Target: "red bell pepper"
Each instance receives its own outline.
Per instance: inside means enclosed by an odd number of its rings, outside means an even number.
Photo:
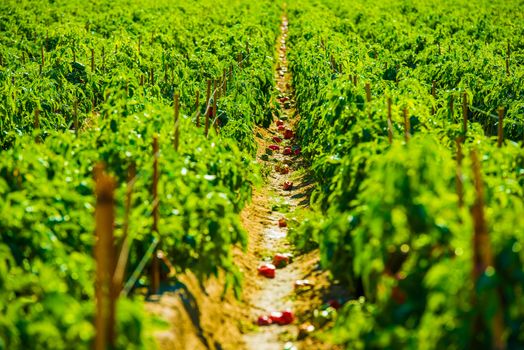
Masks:
[[[294,316],[291,310],[286,310],[282,312],[272,312],[269,316],[272,322],[280,325],[284,325],[291,324],[294,320]]]
[[[258,321],[257,319],[257,324],[260,326],[264,326],[271,325],[273,322],[270,317],[263,315],[265,316],[259,316]]]
[[[277,268],[281,268],[284,267],[290,263],[291,261],[291,256],[290,254],[286,254],[278,253],[274,255],[273,260],[273,266],[274,264]]]
[[[276,268],[273,264],[269,263],[264,263],[258,267],[258,273],[268,278],[274,278],[275,276],[275,272]]]

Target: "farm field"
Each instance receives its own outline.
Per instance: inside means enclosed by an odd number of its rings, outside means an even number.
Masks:
[[[520,1],[295,0],[95,1],[65,1],[6,0],[0,3],[0,349],[524,349],[524,3]]]

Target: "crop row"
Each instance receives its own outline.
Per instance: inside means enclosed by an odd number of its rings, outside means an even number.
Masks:
[[[521,146],[523,115],[522,16],[515,1],[495,1],[492,6],[479,1],[408,2],[395,0],[339,2],[328,0],[307,1],[289,5],[290,36],[289,57],[301,120],[298,132],[318,185],[311,200],[318,212],[295,231],[294,237],[304,250],[320,245],[323,265],[352,292],[354,299],[346,304],[329,335],[334,342],[345,344],[350,348],[411,348],[416,349],[522,347],[524,261],[522,219],[524,207],[524,156]],[[493,114],[500,106],[505,107],[507,120],[503,129],[506,139],[499,148],[491,133],[499,127],[475,109]]]
[[[245,246],[247,237],[239,222],[238,213],[251,195],[251,185],[257,181],[257,170],[250,155],[254,152],[253,128],[255,123],[264,123],[270,113],[267,109],[272,83],[272,58],[280,8],[271,2],[212,2],[203,0],[175,5],[169,1],[126,2],[122,1],[87,3],[76,1],[56,1],[50,5],[35,1],[5,2],[0,5],[0,108],[2,155],[0,162],[0,272],[0,349],[70,349],[89,348],[94,336],[94,217],[95,205],[93,170],[100,162],[116,181],[116,212],[115,235],[119,245],[127,226],[131,244],[125,278],[136,268],[153,242],[160,240],[162,250],[179,274],[188,269],[202,279],[221,270],[227,271],[226,286],[238,293],[241,276],[232,259],[233,246]],[[117,317],[117,348],[149,348],[145,326],[147,322],[138,298],[119,298]],[[158,161],[158,232],[153,231],[153,164],[155,157]],[[178,124],[174,124],[173,95],[180,95],[180,116]],[[125,219],[125,199],[127,190],[132,191],[129,220]],[[143,275],[133,287],[149,286],[148,278]],[[179,147],[173,148],[175,128],[179,135]],[[160,151],[153,153],[153,140],[156,136]]]

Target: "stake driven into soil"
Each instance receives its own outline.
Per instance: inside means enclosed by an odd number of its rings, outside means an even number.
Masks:
[[[294,123],[295,112],[293,92],[290,85],[290,75],[287,68],[286,49],[286,43],[288,24],[285,14],[282,18],[281,33],[277,43],[278,59],[276,69],[276,88],[279,92],[278,101],[280,105],[280,114],[269,128],[258,130],[262,138],[257,138],[260,153],[264,153],[269,144],[279,145],[279,149],[259,156],[259,161],[264,163],[264,167],[270,168],[267,184],[254,196],[253,207],[257,209],[252,211],[245,220],[253,222],[257,220],[263,225],[256,239],[256,243],[252,243],[255,256],[260,257],[260,263],[271,262],[271,258],[278,253],[287,253],[292,251],[292,247],[287,238],[287,228],[279,226],[279,220],[286,219],[286,212],[291,213],[298,207],[301,196],[297,193],[303,190],[302,181],[292,174],[299,155],[295,151],[292,138],[288,139],[284,136],[285,128],[289,130]],[[294,288],[294,282],[301,278],[301,270],[297,263],[291,263],[285,267],[276,270],[275,278],[271,279],[260,276],[256,281],[257,290],[253,293],[249,293],[249,303],[251,304],[253,321],[262,315],[268,315],[274,311],[293,310],[293,303],[291,299]],[[288,340],[296,339],[298,331],[296,323],[288,325],[280,325],[261,326],[256,330],[245,335],[244,339],[248,349],[266,350],[283,349]],[[293,182],[291,189],[285,189],[285,182]],[[283,120],[283,124],[279,130],[276,120]],[[254,271],[258,266],[251,266]],[[282,151],[288,148],[288,152]]]

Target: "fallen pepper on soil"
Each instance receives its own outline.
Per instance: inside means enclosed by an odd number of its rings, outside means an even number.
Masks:
[[[284,218],[280,218],[282,219],[279,219],[278,223],[279,227],[284,228],[282,227],[287,227],[287,222]]]
[[[293,182],[287,181],[285,181],[283,185],[283,189],[287,191],[292,190],[293,186]]]
[[[272,312],[269,316],[273,323],[275,323],[279,325],[284,325],[291,324],[294,320],[294,316],[291,310],[286,310],[282,312]]]
[[[288,253],[278,253],[274,255],[272,263],[277,268],[282,268],[288,265],[292,260],[292,255]]]
[[[264,326],[271,325],[273,323],[270,317],[263,315],[265,316],[260,316],[257,321],[257,324],[260,326]]]
[[[269,263],[264,263],[258,267],[258,273],[268,278],[274,278],[275,276],[275,272],[276,268],[273,264]]]

